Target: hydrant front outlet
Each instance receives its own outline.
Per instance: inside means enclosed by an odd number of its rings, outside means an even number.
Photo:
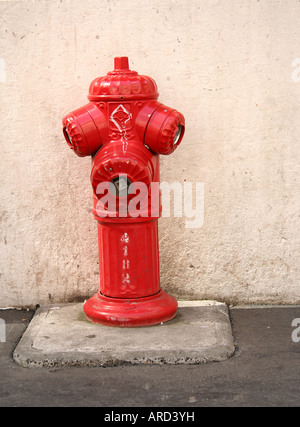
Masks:
[[[93,190],[93,213],[98,225],[99,262],[100,276],[100,291],[84,303],[84,311],[88,320],[109,326],[130,327],[147,326],[165,322],[175,317],[178,305],[176,299],[161,289],[159,269],[158,220],[161,212],[159,185],[159,154],[171,154],[178,146],[183,138],[185,123],[183,115],[177,111],[158,102],[157,86],[153,79],[130,70],[127,57],[119,57],[114,59],[114,70],[103,77],[96,78],[90,85],[88,98],[89,103],[65,116],[63,120],[63,133],[69,147],[79,156],[92,156],[91,182]]]

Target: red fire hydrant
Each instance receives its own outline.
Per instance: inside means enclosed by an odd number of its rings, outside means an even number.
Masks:
[[[129,69],[127,57],[117,57],[114,62],[114,71],[109,72],[106,76],[97,78],[91,83],[88,97],[89,103],[64,117],[63,122],[63,133],[70,148],[79,156],[92,156],[91,182],[93,189],[93,214],[98,223],[100,291],[85,302],[84,309],[87,319],[93,322],[111,326],[130,327],[152,325],[168,321],[176,315],[177,301],[160,288],[158,232],[158,220],[161,211],[159,187],[159,154],[171,154],[181,142],[184,132],[185,121],[182,114],[158,102],[157,85],[151,77],[141,75]]]

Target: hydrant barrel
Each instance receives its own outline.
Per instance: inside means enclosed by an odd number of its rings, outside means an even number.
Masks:
[[[159,186],[160,177],[159,164],[159,155],[170,155],[180,144],[184,134],[185,124],[183,115],[177,111],[158,102],[158,90],[154,80],[129,69],[128,57],[116,57],[114,61],[114,69],[105,76],[94,79],[89,88],[89,103],[65,116],[63,120],[63,132],[69,147],[79,156],[92,156],[91,182],[93,190],[93,211],[98,227],[100,290],[85,302],[84,311],[88,320],[108,326],[131,327],[155,325],[170,320],[176,315],[177,300],[160,287],[158,225],[161,209]]]
[[[141,298],[154,295],[160,291],[158,243],[158,220],[153,220],[141,223],[123,223],[111,226],[111,223],[98,222],[98,230],[99,248],[103,248],[102,254],[99,259],[99,264],[101,283],[101,290],[102,294],[108,297],[119,298]]]

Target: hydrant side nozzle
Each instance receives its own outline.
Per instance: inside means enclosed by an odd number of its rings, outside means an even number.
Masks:
[[[83,157],[95,154],[102,145],[102,139],[101,141],[100,131],[106,123],[105,117],[98,107],[91,103],[90,103],[68,114],[64,117],[62,122],[63,128],[63,133],[66,141],[69,146],[79,157]]]
[[[159,154],[168,155],[175,151],[175,150],[181,142],[185,129],[185,120],[183,115],[174,109],[161,104],[154,112],[150,118],[147,127],[144,138],[144,144],[149,147],[152,152]]]

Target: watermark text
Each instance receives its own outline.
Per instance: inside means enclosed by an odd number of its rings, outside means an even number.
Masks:
[[[0,343],[5,343],[6,341],[6,324],[4,320],[5,319],[0,318]]]
[[[292,322],[291,326],[295,328],[292,332],[291,338],[294,343],[299,343],[300,341],[300,318],[294,318]]]
[[[121,174],[109,182],[101,182],[97,185],[96,192],[98,199],[96,207],[96,213],[100,218],[113,217],[129,217],[133,218],[146,217],[158,218],[159,216],[166,217],[185,218],[185,228],[200,228],[204,222],[204,182],[175,182],[171,183],[165,182],[152,182],[148,185],[144,182],[131,182],[126,174]]]

